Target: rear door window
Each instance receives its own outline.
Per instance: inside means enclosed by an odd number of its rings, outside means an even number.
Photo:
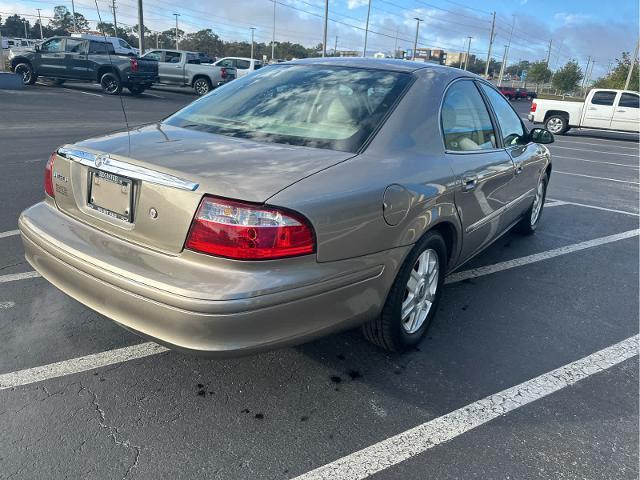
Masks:
[[[181,57],[181,52],[167,51],[165,53],[164,63],[180,63]]]
[[[441,120],[446,151],[478,151],[497,148],[495,133],[488,110],[480,94],[472,81],[458,81],[449,87],[442,105]]]
[[[617,93],[615,92],[604,91],[600,91],[595,93],[593,97],[591,103],[597,105],[612,106],[616,97]]]
[[[89,50],[89,54],[108,54],[115,53],[115,51],[112,44],[110,43],[94,41],[90,41]]]
[[[236,62],[236,68],[244,70],[245,69],[249,69],[251,64],[251,62],[247,60],[237,59]]]
[[[636,108],[636,109],[640,107],[640,99],[639,95],[628,93],[622,93],[619,103],[619,107],[628,108]]]
[[[71,38],[66,39],[65,51],[69,53],[84,53],[85,49],[85,44],[84,40],[80,40]]]

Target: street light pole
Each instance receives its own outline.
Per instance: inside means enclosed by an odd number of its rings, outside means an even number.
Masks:
[[[112,0],[112,8],[114,24],[114,36],[117,37],[118,37],[117,26],[117,22],[116,9],[115,0]]]
[[[77,32],[77,25],[76,20],[75,7],[74,0],[71,0],[72,10],[72,20],[74,31],[75,32]]]
[[[418,44],[419,28],[420,22],[424,20],[418,17],[414,17],[414,18],[417,22],[416,28],[416,32],[413,51],[412,60],[415,60],[416,56],[417,42]]]
[[[366,57],[367,44],[368,38],[368,31],[370,15],[371,5],[371,0],[369,0],[368,5],[368,9],[366,21],[365,33],[364,42],[363,57]]]
[[[325,0],[325,4],[324,25],[323,43],[322,52],[322,57],[325,57],[327,48],[326,46],[327,42],[328,24],[328,14],[329,0]]]
[[[139,55],[143,55],[145,53],[145,49],[144,40],[145,42],[144,33],[145,31],[143,15],[143,0],[138,0],[138,16],[139,38],[138,46],[139,50]]]
[[[498,82],[497,86],[501,86],[507,57],[508,55],[509,46],[505,44],[504,56],[503,54],[503,59],[500,70]]]
[[[549,67],[549,63],[551,54],[552,40],[551,38],[549,42],[547,57],[546,60],[546,64],[547,68]]]
[[[27,26],[27,22],[25,19],[23,22],[25,37],[23,38],[28,38]]]
[[[466,71],[468,67],[469,58],[470,52],[470,48],[472,37],[470,36],[468,36],[468,42],[467,51],[465,57],[464,70]]]
[[[636,60],[638,56],[640,44],[640,39],[636,44],[636,45],[633,57],[631,60],[631,62],[628,74],[625,83],[624,90],[628,90],[628,89],[636,61]]]
[[[488,50],[487,58],[484,75],[487,79],[489,70],[491,58],[492,44],[493,46],[495,26],[496,13],[494,10],[493,14],[492,23],[490,34],[490,40]]]
[[[275,43],[276,21],[276,0],[273,0],[274,5],[273,6],[273,28],[272,32],[271,53],[271,60],[273,63],[275,54],[274,55],[275,49]]]
[[[591,56],[588,56],[588,59],[587,64],[585,68],[583,79],[581,86],[581,90],[584,90],[585,85],[586,81],[586,78],[591,60]]]
[[[255,27],[250,27],[251,31],[251,58],[253,61],[254,57],[254,37]]]
[[[41,41],[43,38],[42,22],[41,17],[41,9],[37,8],[38,14],[39,24],[40,36]]]
[[[179,13],[173,13],[173,14],[175,17],[175,47],[178,51],[179,48],[178,31],[178,17],[181,16]]]

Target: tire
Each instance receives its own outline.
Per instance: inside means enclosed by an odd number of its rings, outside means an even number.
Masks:
[[[122,91],[122,85],[120,80],[118,76],[112,72],[108,72],[103,74],[100,80],[100,84],[104,93],[110,95],[119,95]]]
[[[524,235],[530,235],[534,233],[539,225],[546,197],[546,193],[549,179],[546,172],[540,179],[536,188],[536,195],[532,204],[518,224],[514,228],[515,231]]]
[[[545,122],[545,128],[555,135],[562,135],[569,130],[567,117],[560,115],[551,115]]]
[[[193,81],[193,88],[195,93],[200,96],[206,95],[208,93],[212,90],[212,85],[208,78],[200,77]]]
[[[140,95],[145,91],[145,87],[142,85],[130,85],[132,86],[127,87],[131,94],[136,96]]]
[[[36,83],[37,77],[34,72],[33,69],[29,63],[18,63],[14,68],[14,73],[18,74],[23,76],[23,83],[26,85],[32,85]]]
[[[447,248],[443,238],[438,232],[428,232],[412,249],[399,270],[391,288],[380,316],[364,325],[361,330],[366,339],[376,345],[393,352],[402,352],[414,347],[423,339],[436,313],[443,289],[447,258]],[[412,305],[412,311],[403,318],[402,312],[403,304],[407,310]]]

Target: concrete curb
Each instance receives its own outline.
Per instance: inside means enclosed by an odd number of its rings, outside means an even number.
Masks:
[[[24,88],[24,84],[22,80],[21,76],[13,73],[5,72],[0,72],[0,89],[15,90],[20,90]]]

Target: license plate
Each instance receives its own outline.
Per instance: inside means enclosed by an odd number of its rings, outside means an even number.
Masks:
[[[130,179],[117,175],[99,170],[90,170],[89,200],[87,205],[92,209],[116,219],[128,222],[132,222],[132,213],[133,185]]]

